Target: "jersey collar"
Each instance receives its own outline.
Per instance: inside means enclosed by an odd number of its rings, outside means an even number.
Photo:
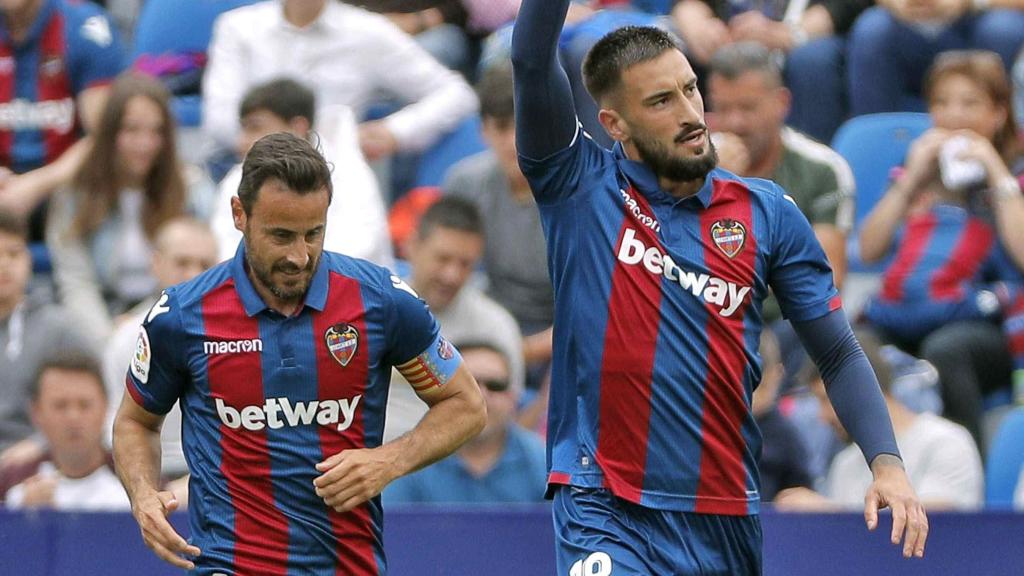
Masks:
[[[613,154],[618,167],[631,183],[635,186],[652,202],[672,205],[692,202],[695,197],[704,209],[711,205],[713,188],[712,181],[716,175],[717,168],[708,174],[704,184],[695,196],[681,200],[667,193],[660,188],[656,174],[645,163],[629,159],[625,154],[621,144],[617,141],[613,147]]]
[[[234,257],[230,265],[230,271],[238,294],[243,304],[247,316],[251,317],[269,308],[255,289],[248,276],[246,269],[245,246],[244,241],[240,241]],[[322,252],[320,260],[315,271],[303,305],[322,312],[326,305],[328,286],[328,267],[325,262],[326,252]]]

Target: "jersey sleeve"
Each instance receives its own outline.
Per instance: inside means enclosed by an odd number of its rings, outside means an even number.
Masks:
[[[393,366],[399,366],[409,361],[427,350],[440,334],[440,327],[425,303],[408,284],[395,275],[390,275],[390,286],[385,287],[392,302],[392,311],[388,337],[389,347],[386,361]]]
[[[832,271],[824,252],[816,238],[808,221],[792,199],[777,187],[779,195],[775,202],[776,207],[772,232],[772,251],[769,258],[769,282],[778,301],[784,316],[791,321],[806,321],[822,317],[842,306],[839,295],[833,281]]]
[[[153,414],[165,414],[174,406],[181,394],[187,381],[184,360],[184,350],[181,346],[182,338],[180,315],[172,292],[166,290],[149,311],[140,328],[126,378],[127,391],[138,404]]]
[[[71,62],[70,76],[73,90],[76,95],[92,87],[110,83],[123,69],[125,57],[122,45],[116,29],[108,15],[99,8],[88,4],[83,4],[76,8],[78,13],[68,18],[67,39]]]
[[[519,164],[530,185],[537,202],[541,204],[553,204],[569,198],[581,190],[584,176],[595,172],[603,163],[606,152],[601,146],[592,141],[591,137],[584,131],[581,125],[577,123],[576,133],[567,147],[539,160],[519,155]]]

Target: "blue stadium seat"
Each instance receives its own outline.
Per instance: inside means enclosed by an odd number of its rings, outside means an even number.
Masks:
[[[485,150],[486,146],[480,132],[481,126],[479,117],[475,116],[462,122],[452,131],[424,152],[421,156],[414,183],[414,187],[433,186],[439,186],[442,182],[448,169],[459,160]]]
[[[986,467],[986,503],[988,507],[1007,508],[1012,506],[1014,493],[1024,461],[1024,408],[1017,408],[1006,415],[990,445]]]
[[[147,0],[142,8],[134,33],[134,48],[132,52],[132,63],[144,55],[154,57],[190,54],[205,54],[211,38],[214,21],[223,12],[258,1],[256,0]],[[201,118],[201,98],[192,94],[174,97],[172,108],[180,124],[184,126],[198,126]]]
[[[855,230],[859,229],[860,224],[884,193],[887,187],[890,170],[902,164],[912,141],[931,126],[931,119],[926,113],[906,112],[872,114],[855,117],[847,121],[840,127],[830,146],[847,160],[855,178],[856,192]],[[857,272],[880,272],[884,266],[884,262],[866,267],[859,258],[855,233],[850,235],[848,250],[849,270]]]

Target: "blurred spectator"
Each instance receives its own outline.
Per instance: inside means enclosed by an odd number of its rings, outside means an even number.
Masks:
[[[277,132],[287,132],[312,142],[332,165],[333,196],[329,210],[329,225],[325,234],[324,249],[368,260],[386,267],[394,266],[384,204],[377,181],[358,148],[356,123],[349,108],[341,104],[317,111],[315,95],[307,87],[291,79],[278,79],[250,88],[241,102],[238,113],[241,128],[236,145],[239,156],[243,158],[253,144],[262,137]],[[230,198],[236,197],[242,174],[242,164],[238,163],[221,181],[210,219],[211,225],[217,237],[221,260],[232,258],[242,238],[241,230],[236,229],[230,208]],[[320,132],[314,132],[314,126],[320,127]]]
[[[969,49],[991,50],[999,54],[1005,68],[1009,69],[1024,39],[1024,3],[1020,0],[978,0],[951,2],[935,0],[879,0],[878,5],[867,10],[856,21],[849,35],[848,77],[851,113],[855,115],[904,110],[923,110],[926,106],[922,99],[926,72],[936,56],[943,51]]]
[[[486,240],[484,267],[488,280],[487,293],[513,314],[524,336],[524,353],[528,364],[543,367],[551,358],[551,329],[553,318],[553,292],[547,266],[547,252],[538,210],[527,182],[519,167],[515,139],[512,74],[511,64],[495,64],[486,71],[476,87],[481,104],[482,133],[489,150],[463,160],[451,168],[442,187],[445,194],[468,199],[476,205],[482,217]]]
[[[188,171],[179,163],[176,149],[175,124],[169,109],[169,93],[154,79],[128,73],[119,77],[113,86],[85,161],[75,175],[70,188],[62,191],[55,198],[47,226],[47,240],[53,259],[54,275],[60,299],[97,339],[105,339],[113,328],[113,319],[153,293],[157,282],[150,272],[152,240],[161,224],[186,212],[192,203],[192,211],[202,213],[209,201],[210,187],[196,171]]]
[[[883,275],[881,291],[866,304],[863,316],[887,340],[931,362],[938,370],[946,416],[968,428],[982,447],[980,427],[983,395],[1009,385],[1013,365],[1024,369],[1024,339],[1014,337],[1023,327],[1014,317],[1021,313],[1021,270],[1024,266],[1024,202],[1019,182],[1009,167],[1019,163],[1016,130],[1012,118],[1009,82],[999,56],[989,51],[948,52],[938,57],[925,85],[934,127],[913,143],[903,170],[865,220],[859,240],[861,257],[866,263],[880,260],[894,245],[896,256]],[[1001,319],[1009,338],[1000,331]]]
[[[419,221],[417,232],[412,236],[406,249],[411,267],[409,284],[429,306],[446,338],[452,341],[488,341],[506,357],[508,376],[513,389],[523,389],[524,373],[520,333],[514,320],[507,311],[468,282],[484,251],[483,227],[478,212],[472,204],[460,198],[442,198],[428,209]],[[427,407],[397,371],[393,371],[384,434],[384,442],[398,437],[413,428],[427,411]]]
[[[36,458],[42,453],[40,439],[31,437],[33,431],[28,411],[29,403],[29,390],[45,355],[69,349],[80,349],[86,345],[81,324],[69,320],[65,311],[54,305],[26,298],[26,289],[32,276],[31,258],[27,246],[27,229],[23,219],[0,209],[0,466]]]
[[[1018,127],[1018,131],[1024,130],[1024,49],[1022,49],[1012,70],[1014,98],[1014,106],[1016,114],[1016,120]]]
[[[91,355],[81,352],[61,354],[43,362],[36,380],[31,389],[31,411],[33,423],[45,438],[48,450],[45,454],[27,464],[0,469],[0,494],[9,508],[53,508],[59,510],[128,510],[131,504],[114,472],[112,456],[103,443],[107,398],[98,363]]]
[[[207,224],[192,218],[183,217],[171,220],[161,226],[154,237],[151,270],[158,283],[157,289],[161,290],[189,280],[215,265],[218,261],[216,239]],[[126,313],[106,345],[103,355],[103,375],[109,401],[104,439],[109,442],[115,414],[125,389],[125,375],[136,348],[140,326],[149,310],[158,302],[159,292],[155,293]],[[181,410],[176,406],[166,415],[161,431],[161,472],[168,478],[180,477],[188,472],[181,445]]]
[[[909,477],[923,504],[930,510],[953,508],[960,509],[978,509],[983,503],[983,472],[981,460],[977,447],[966,429],[941,417],[929,413],[915,414],[890,394],[891,374],[888,366],[882,358],[878,342],[868,335],[858,334],[861,344],[877,376],[889,410],[900,451]],[[844,509],[855,510],[864,506],[864,495],[872,480],[871,473],[857,447],[851,444],[835,457],[828,474],[827,495],[830,500]],[[824,385],[812,364],[808,364],[808,379],[820,403],[822,417],[831,424],[842,437],[846,438],[846,434],[829,402]]]
[[[811,223],[832,267],[835,284],[841,287],[846,267],[846,236],[852,226],[855,188],[852,172],[844,159],[826,145],[816,142],[784,124],[792,102],[791,94],[783,84],[782,72],[777,61],[768,49],[758,43],[740,42],[720,48],[710,61],[709,100],[715,112],[713,130],[721,167],[745,177],[768,178],[778,183],[792,198]],[[777,304],[774,315],[765,319],[769,321],[779,318]]]
[[[369,107],[388,95],[407,105],[383,119],[362,123],[359,128],[359,144],[366,158],[371,161],[402,151],[422,150],[477,109],[473,93],[458,74],[442,66],[385,17],[333,0],[270,0],[230,11],[218,17],[209,50],[209,62],[203,82],[204,130],[225,147],[230,147],[237,130],[238,107],[245,93],[254,85],[282,76],[293,76],[316,87],[319,107],[343,104],[352,108],[357,118],[363,118]]]
[[[543,441],[536,435],[515,424],[516,404],[523,387],[514,385],[510,377],[510,359],[490,340],[481,342],[454,341],[462,356],[466,367],[480,385],[487,407],[487,424],[481,433],[447,458],[410,475],[397,479],[384,490],[383,497],[386,503],[465,503],[540,502],[544,500],[547,471]]]
[[[760,494],[763,501],[772,501],[780,493],[786,490],[799,487],[810,489],[814,486],[809,464],[809,454],[795,426],[779,411],[777,401],[784,370],[777,342],[771,332],[766,330],[762,332],[759,351],[762,363],[761,380],[753,394],[751,409],[763,439],[762,450],[758,464],[760,483]]]
[[[93,3],[64,0],[4,0],[0,5],[0,76],[6,87],[0,99],[0,207],[17,214],[32,215],[30,237],[32,241],[42,241],[45,212],[37,209],[54,190],[68,182],[84,157],[89,145],[81,136],[96,127],[108,93],[108,84],[121,69],[124,56],[116,33],[104,11]]]

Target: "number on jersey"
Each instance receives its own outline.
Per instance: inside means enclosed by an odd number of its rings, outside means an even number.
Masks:
[[[570,569],[569,576],[611,576],[612,572],[612,562],[610,556],[603,552],[596,552],[591,554],[585,559],[575,562]]]

